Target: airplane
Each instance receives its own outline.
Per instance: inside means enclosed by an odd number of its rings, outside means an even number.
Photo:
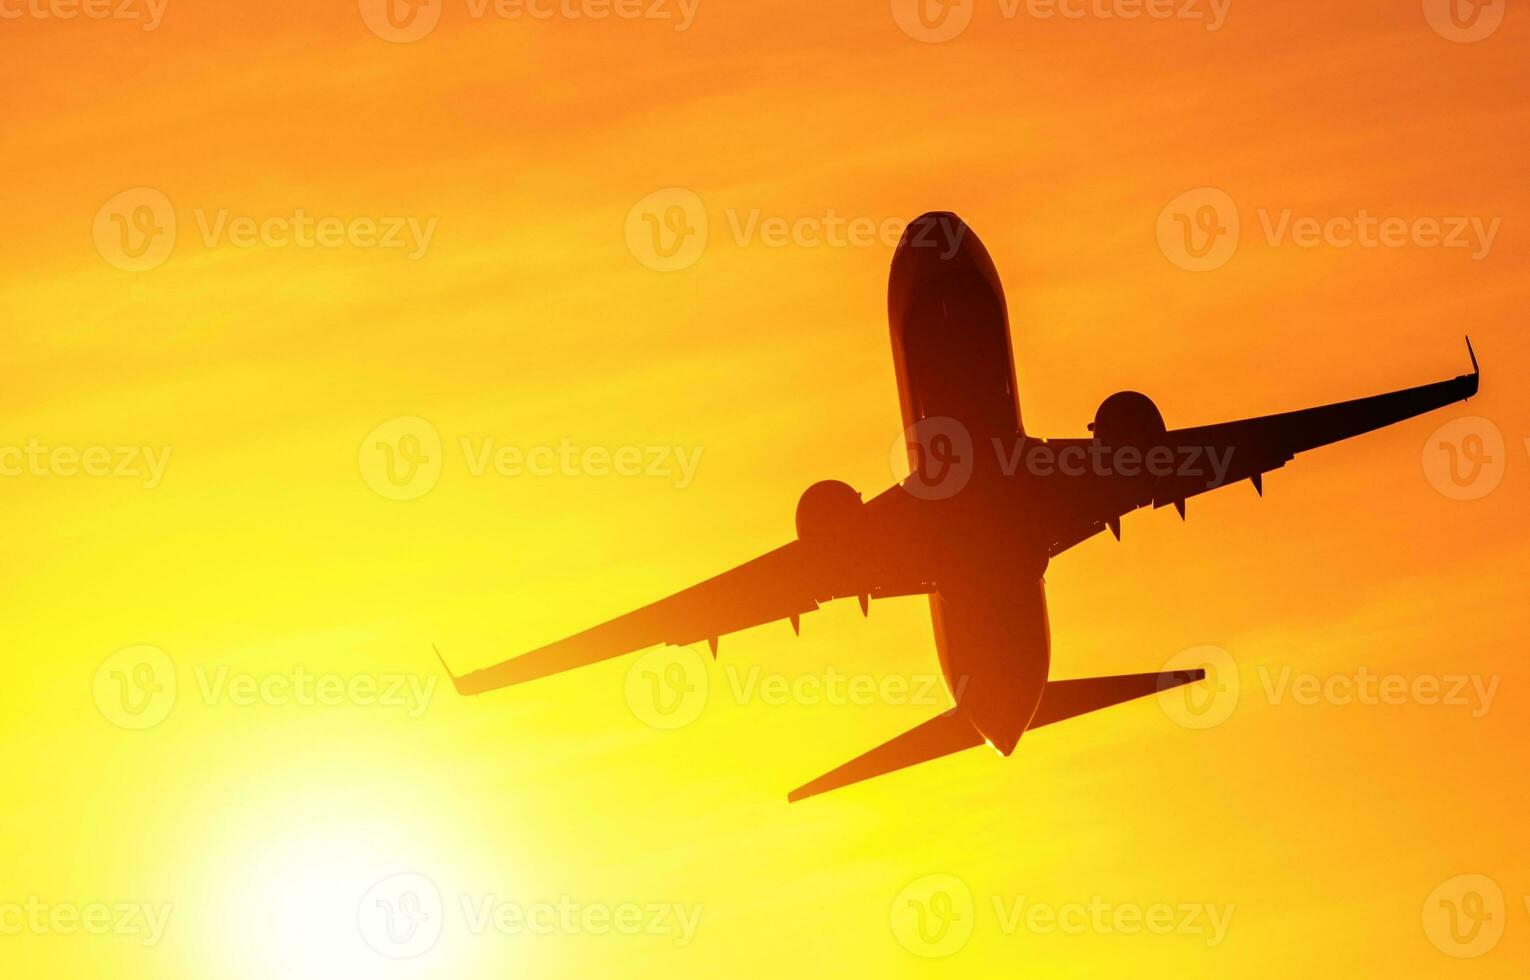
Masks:
[[[892,349],[911,473],[869,500],[845,483],[829,480],[810,485],[796,504],[794,541],[652,604],[514,658],[456,677],[441,659],[459,694],[475,696],[662,644],[685,646],[706,641],[715,659],[721,635],[784,619],[799,631],[801,616],[834,599],[856,598],[864,616],[872,599],[928,595],[936,653],[955,707],[788,793],[790,803],[985,744],[1009,757],[1027,731],[1206,678],[1204,669],[1051,680],[1050,634],[1043,576],[1051,560],[1108,528],[1119,541],[1123,516],[1139,508],[1174,506],[1183,520],[1189,497],[1247,480],[1262,497],[1264,476],[1302,454],[1475,396],[1481,374],[1468,337],[1471,375],[1330,405],[1216,424],[1170,430],[1150,397],[1129,390],[1108,396],[1098,408],[1087,437],[1044,439],[1028,435],[1021,420],[1005,295],[989,253],[973,231],[952,212],[927,212],[907,225],[892,258],[888,297]]]

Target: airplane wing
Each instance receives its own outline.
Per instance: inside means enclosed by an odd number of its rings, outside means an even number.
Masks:
[[[458,693],[477,694],[555,674],[661,644],[681,646],[707,640],[715,657],[719,636],[787,618],[798,629],[800,616],[835,598],[858,596],[865,613],[869,599],[928,592],[933,587],[899,571],[899,563],[886,557],[877,546],[847,558],[799,539],[671,596],[515,658],[452,679]],[[905,494],[888,491],[866,505],[869,517],[887,513]]]
[[[1153,476],[1085,475],[1076,480],[1060,479],[1075,503],[1076,520],[1062,525],[1050,551],[1054,556],[1109,527],[1119,539],[1121,515],[1141,507],[1174,505],[1183,517],[1187,498],[1247,479],[1262,496],[1262,474],[1281,467],[1300,453],[1346,439],[1470,398],[1478,392],[1480,371],[1468,338],[1467,343],[1473,371],[1450,380],[1319,407],[1243,420],[1167,431],[1155,443],[1172,453],[1171,473]],[[1047,444],[1059,449],[1070,442],[1088,446],[1090,440],[1053,440]]]

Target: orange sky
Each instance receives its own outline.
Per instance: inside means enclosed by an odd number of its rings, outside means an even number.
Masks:
[[[128,3],[137,20],[53,17],[69,0],[0,0],[6,221],[0,255],[9,367],[0,422],[9,683],[0,687],[10,804],[0,814],[0,963],[14,976],[204,977],[983,976],[1519,975],[1530,947],[1530,863],[1524,856],[1530,468],[1530,413],[1517,385],[1528,369],[1525,11],[1454,29],[1443,5],[1226,4],[1171,4],[1193,17],[1123,17],[1131,2],[1018,7],[971,0],[930,21],[956,36],[930,43],[899,27],[904,5],[729,4],[657,5],[671,19],[588,18],[594,0],[504,19],[452,0],[418,41],[381,39],[354,4],[209,5]],[[884,315],[888,241],[822,242],[835,219],[891,227],[926,209],[954,209],[980,233],[1007,285],[1025,424],[1034,434],[1079,436],[1106,394],[1129,387],[1152,394],[1171,425],[1196,424],[1354,397],[1464,373],[1469,332],[1484,366],[1480,398],[1298,460],[1266,478],[1264,499],[1240,487],[1125,520],[1124,541],[1089,540],[1048,570],[1056,677],[1157,669],[1183,651],[1225,650],[1221,724],[1185,728],[1184,700],[1130,704],[1036,734],[1008,761],[978,751],[788,808],[784,792],[940,710],[914,695],[937,669],[924,600],[886,600],[863,622],[853,603],[723,640],[721,660],[628,658],[472,701],[443,690],[431,643],[461,670],[497,661],[660,596],[789,540],[796,497],[816,479],[842,478],[869,495],[890,484],[899,417]],[[374,952],[368,888],[421,874],[442,901],[439,939],[413,960]],[[423,418],[441,439],[439,480],[414,500],[387,499],[373,432],[396,418]],[[584,460],[549,476],[473,471],[486,448],[641,449],[660,472],[622,477]],[[1227,261],[1194,273],[1172,243],[1179,201],[1228,201],[1241,230]],[[642,246],[643,202],[664,189],[709,231],[693,262],[662,272]],[[1367,215],[1411,229],[1394,244],[1308,243],[1269,229]],[[664,730],[644,687],[674,665],[702,671],[690,723]],[[138,666],[175,676],[145,719],[120,699]],[[94,906],[147,909],[141,928],[69,929]],[[1366,704],[1342,686],[1369,675],[1405,684],[1404,704]],[[1473,453],[1492,456],[1466,485],[1452,483],[1442,443]],[[295,245],[301,214],[339,229],[339,244]],[[1466,248],[1432,246],[1419,221],[1467,227]],[[773,218],[801,231],[785,246],[739,230]],[[176,233],[135,261],[142,216]],[[578,910],[544,930],[514,923],[560,906]],[[834,677],[870,682],[872,698],[838,697]],[[85,474],[93,448],[126,476]],[[1120,928],[1169,908],[1172,928]],[[636,908],[642,927],[599,927]],[[402,248],[373,241],[398,221]]]

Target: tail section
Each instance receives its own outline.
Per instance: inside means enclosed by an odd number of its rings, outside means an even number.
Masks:
[[[1090,712],[1205,679],[1205,669],[1195,670],[1111,676],[1053,681],[1047,684],[1027,731]]]
[[[787,794],[790,803],[981,745],[984,737],[955,709],[941,715],[881,745]],[[1104,708],[1205,679],[1204,669],[1051,681],[1047,684],[1027,731]]]
[[[960,715],[953,711],[938,716],[794,790],[788,794],[788,802],[794,802],[858,782],[981,745],[983,737]]]

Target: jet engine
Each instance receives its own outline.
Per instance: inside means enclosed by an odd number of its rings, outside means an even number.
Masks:
[[[798,538],[808,543],[843,544],[855,537],[864,519],[864,505],[860,493],[847,484],[839,481],[828,480],[813,484],[802,494],[796,509],[795,521]]]
[[[1102,444],[1110,446],[1125,445],[1141,447],[1156,444],[1166,432],[1166,426],[1159,410],[1149,396],[1133,391],[1122,391],[1111,395],[1102,402],[1089,429]]]

